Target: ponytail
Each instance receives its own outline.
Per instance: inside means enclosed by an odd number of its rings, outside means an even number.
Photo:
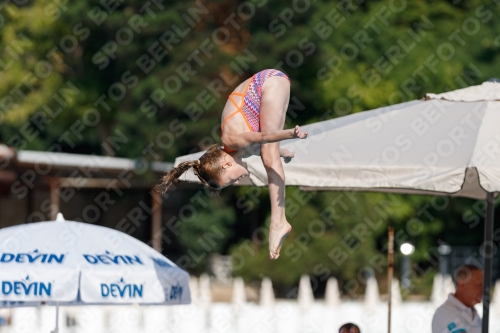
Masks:
[[[164,176],[163,176],[160,184],[158,185],[161,189],[161,193],[165,193],[168,189],[173,183],[175,181],[184,173],[190,168],[192,167],[194,168],[200,164],[200,160],[195,160],[191,161],[188,161],[180,163],[179,165],[175,167],[171,170]]]
[[[162,178],[161,182],[158,186],[161,193],[165,193],[172,184],[175,181],[185,172],[192,167],[194,173],[199,179],[201,183],[209,188],[213,192],[217,192],[220,188],[218,181],[219,180],[223,170],[220,165],[220,161],[224,156],[224,150],[220,147],[216,145],[213,145],[208,148],[206,152],[197,160],[182,162],[171,170]]]

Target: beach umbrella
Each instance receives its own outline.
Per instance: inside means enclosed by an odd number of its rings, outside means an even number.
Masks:
[[[303,126],[303,130],[309,133],[307,140],[289,140],[281,142],[281,147],[295,152],[295,156],[291,162],[284,165],[287,185],[301,186],[304,190],[347,190],[454,196],[487,200],[484,246],[485,252],[490,253],[484,257],[483,333],[488,332],[489,304],[492,270],[494,196],[500,189],[500,83],[495,79],[482,84],[440,94],[428,94],[422,99],[402,103]],[[264,187],[267,183],[266,172],[259,157],[253,156],[245,160],[250,174],[248,184]],[[201,153],[176,158],[176,164],[185,160],[196,159]],[[198,181],[190,171],[181,179],[189,181]]]
[[[128,235],[117,230],[81,222],[65,221],[59,212],[56,221],[24,224],[0,229],[0,307],[29,306],[36,306],[42,303],[58,306],[81,305],[101,305],[124,304],[155,305],[190,304],[189,274],[151,247]],[[56,332],[58,331],[56,318]]]

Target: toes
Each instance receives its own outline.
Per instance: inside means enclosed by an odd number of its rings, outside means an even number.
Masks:
[[[270,251],[269,255],[270,259],[278,259],[279,255],[280,255],[278,251]]]

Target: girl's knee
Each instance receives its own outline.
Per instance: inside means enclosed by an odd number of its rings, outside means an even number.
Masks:
[[[264,153],[261,152],[261,158],[264,166],[267,167],[273,167],[281,163],[279,152],[279,151],[275,153],[274,152]]]

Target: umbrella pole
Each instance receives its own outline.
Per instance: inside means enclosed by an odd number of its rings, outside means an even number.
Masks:
[[[60,304],[56,303],[56,323],[54,331],[50,332],[53,333],[58,333],[59,331],[58,323],[59,321],[59,305]]]
[[[483,250],[484,254],[484,267],[483,300],[483,310],[482,329],[482,333],[488,333],[489,329],[489,312],[492,277],[492,258],[493,254],[492,249],[493,243],[492,238],[494,226],[494,198],[493,193],[488,192],[486,200],[487,201],[486,216],[484,235],[484,245]]]
[[[393,227],[389,227],[388,248],[388,333],[391,333],[391,320],[392,300],[392,289],[393,267],[394,244],[394,229]]]

